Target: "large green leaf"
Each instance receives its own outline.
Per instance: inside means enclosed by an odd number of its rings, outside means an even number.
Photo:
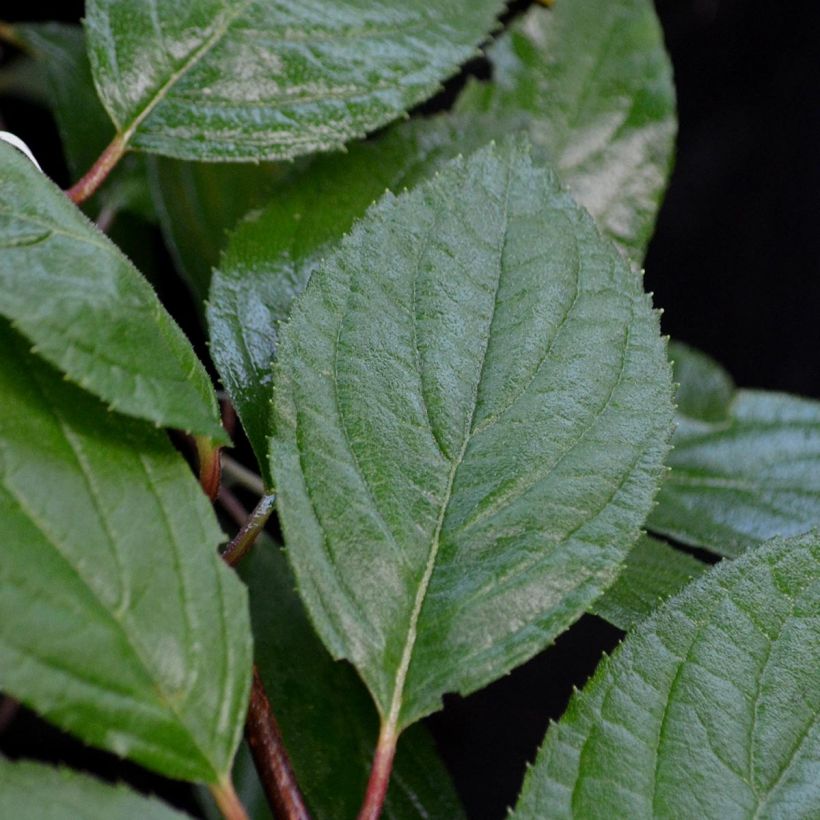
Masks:
[[[79,26],[51,22],[42,24],[19,24],[14,27],[15,34],[31,49],[44,69],[49,104],[56,120],[69,169],[76,178],[88,169],[114,136],[114,128],[96,93],[86,49],[85,34]],[[143,160],[137,157],[129,157],[116,168],[100,193],[103,206],[115,210],[129,209],[148,219],[153,218]]]
[[[88,0],[85,12],[91,60],[100,95],[120,134],[135,148],[185,159],[240,160],[280,159],[332,148],[387,123],[430,95],[468,59],[493,26],[504,0],[444,0],[435,4],[418,0],[303,0],[300,4],[278,0],[193,0],[182,5],[174,0]]]
[[[509,143],[451,162],[438,176],[399,198],[387,194],[312,277],[280,338],[280,355],[275,370],[275,432],[271,455],[281,521],[300,590],[319,633],[335,657],[349,659],[361,673],[387,726],[404,727],[438,708],[444,691],[472,692],[533,655],[575,620],[614,578],[648,510],[659,479],[671,420],[670,378],[656,319],[638,278],[547,171],[533,167],[523,146]]]
[[[820,525],[820,403],[783,394],[746,390],[734,391],[731,381],[722,369],[702,354],[678,344],[672,348],[676,379],[680,382],[678,426],[673,438],[674,448],[667,461],[671,468],[648,522],[648,528],[686,543],[729,556],[739,555],[744,549],[778,535],[791,536]]]
[[[150,188],[163,232],[179,271],[199,302],[203,304],[208,295],[212,269],[218,263],[220,254],[227,242],[227,233],[247,212],[264,204],[277,193],[277,184],[290,166],[286,164],[267,163],[258,165],[202,163],[187,162],[151,156],[148,160]]]
[[[264,536],[241,566],[241,574],[249,585],[256,660],[275,711],[294,769],[315,818],[355,817],[365,790],[378,719],[366,691],[354,671],[346,664],[334,662],[314,633],[294,588],[294,579],[280,548]],[[454,820],[463,814],[453,787],[426,731],[419,725],[408,731],[399,744],[392,786],[387,799],[384,816],[394,818],[446,818]],[[235,779],[245,805],[258,805],[259,782],[249,775],[250,761],[245,756]]]
[[[35,344],[37,352],[61,369],[70,379],[99,396],[118,411],[166,425],[224,440],[216,400],[208,375],[196,357],[186,337],[163,308],[149,284],[111,242],[91,224],[66,196],[20,153],[4,142],[0,147],[0,313]]]
[[[634,262],[641,265],[672,162],[675,131],[675,99],[671,67],[652,0],[562,0],[551,10],[534,6],[487,51],[493,63],[493,81],[488,83],[470,82],[455,106],[461,112],[479,111],[518,121],[527,128],[534,143],[545,149],[577,200],[591,212],[604,233],[616,240]]]
[[[32,762],[11,762],[0,757],[0,817],[17,820],[98,820],[103,817],[112,820],[183,820],[184,816],[156,800],[147,798],[122,786],[112,786],[85,775]]]
[[[247,708],[251,655],[250,631],[245,590],[216,554],[221,535],[209,505],[184,461],[161,433],[147,424],[109,413],[97,399],[63,380],[49,365],[27,353],[25,343],[5,325],[0,330],[0,519],[3,535],[3,559],[0,563],[0,691],[8,692],[55,723],[92,744],[130,758],[172,777],[215,783],[228,772]]]
[[[551,727],[533,769],[528,773],[515,818],[567,817],[816,818],[820,809],[820,531],[789,540],[777,540],[734,561],[722,563],[688,587],[632,632],[610,660],[605,660],[584,690],[573,698],[561,722]]]
[[[654,538],[642,536],[628,553],[625,566],[615,583],[593,604],[591,611],[625,632],[630,630],[655,610],[663,600],[680,591],[687,583],[707,569],[708,565]]]
[[[211,339],[211,353],[257,455],[263,475],[270,484],[266,445],[270,430],[271,364],[275,356],[279,323],[287,318],[294,298],[302,291],[311,274],[367,208],[387,189],[398,190],[422,180],[459,152],[473,150],[483,144],[485,132],[458,118],[442,117],[411,121],[392,128],[377,141],[354,143],[347,154],[320,156],[305,169],[293,173],[281,183],[267,208],[250,216],[233,235],[214,275],[208,314]],[[203,228],[213,221],[214,210],[209,209],[194,221]],[[182,233],[188,220],[177,218],[177,233]]]

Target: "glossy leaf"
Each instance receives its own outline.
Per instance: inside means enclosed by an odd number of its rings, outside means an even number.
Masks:
[[[4,550],[0,570],[0,688],[88,743],[130,758],[171,777],[213,783],[228,773],[245,717],[251,663],[251,642],[245,590],[216,554],[221,535],[210,506],[185,463],[160,430],[108,412],[97,399],[64,381],[50,366],[26,352],[25,343],[5,325],[1,330],[0,394],[0,513]]]
[[[676,379],[680,382],[678,426],[673,438],[674,447],[667,462],[671,468],[648,522],[649,528],[679,541],[730,556],[777,535],[791,536],[820,525],[820,403],[783,394],[748,390],[734,391],[724,371],[703,355],[677,344],[671,353],[676,362]]]
[[[386,724],[402,728],[438,708],[445,691],[472,692],[535,654],[578,617],[613,580],[650,505],[660,474],[671,419],[670,380],[656,317],[636,275],[559,186],[553,173],[532,166],[524,147],[510,143],[453,161],[434,179],[397,198],[387,194],[315,274],[282,333],[275,375],[275,432],[271,456],[282,526],[299,587],[319,634],[336,657],[349,659],[361,673]]]
[[[19,24],[14,27],[15,34],[31,49],[44,69],[49,105],[55,117],[69,170],[75,179],[87,171],[114,136],[114,128],[97,95],[87,54],[84,31],[78,26],[51,22],[42,24]],[[109,210],[130,210],[149,220],[153,218],[143,160],[137,157],[127,157],[114,171],[99,195],[103,204]]]
[[[61,369],[70,379],[102,398],[118,411],[165,425],[225,440],[210,379],[184,335],[159,302],[152,288],[116,247],[86,219],[67,197],[20,153],[3,142],[0,147],[0,313],[35,344],[38,353]]]
[[[98,820],[105,817],[114,820],[181,820],[185,817],[157,800],[147,798],[122,786],[114,786],[67,769],[58,769],[32,762],[13,762],[0,758],[0,817],[22,820]]]
[[[221,253],[227,243],[227,234],[248,211],[261,206],[277,193],[277,184],[287,172],[288,165],[271,163],[257,165],[193,163],[151,156],[147,161],[152,196],[164,235],[179,270],[198,302],[204,303],[208,295],[212,270],[217,264]]]
[[[591,611],[625,632],[633,628],[655,610],[663,600],[677,593],[689,582],[707,569],[708,565],[663,542],[648,536],[642,536],[628,554],[624,568],[615,583],[593,604]]]
[[[278,324],[288,317],[292,302],[303,289],[310,276],[355,222],[386,189],[399,190],[426,178],[460,151],[468,152],[484,144],[485,132],[451,116],[407,122],[391,129],[378,140],[353,144],[347,154],[322,156],[282,181],[267,208],[251,215],[234,232],[214,277],[208,313],[212,357],[238,412],[267,482],[271,482],[267,460],[267,443],[271,421],[272,363],[276,355]],[[205,228],[216,217],[217,210],[209,208],[197,219],[177,218],[175,233],[181,234],[190,222]]]
[[[295,771],[315,819],[355,817],[364,793],[378,727],[376,714],[366,690],[350,665],[334,662],[315,634],[294,588],[294,580],[280,547],[263,537],[240,569],[249,587],[257,663],[276,713]],[[464,815],[451,783],[426,730],[419,726],[408,731],[399,744],[394,774],[385,809],[386,818],[458,818]],[[260,786],[251,771],[250,758],[245,757],[234,779],[246,806],[259,805]]]
[[[526,127],[534,143],[545,149],[578,202],[590,211],[605,234],[613,238],[636,264],[642,263],[672,162],[675,132],[675,99],[671,67],[652,0],[561,0],[550,10],[535,5],[487,51],[493,66],[493,82],[471,81],[456,104],[456,111],[492,113],[496,118],[511,118]]]
[[[415,0],[342,0],[334,3],[312,0],[297,3],[256,0],[196,0],[182,6],[174,0],[89,0],[85,8],[92,66],[101,97],[118,130],[133,147],[182,159],[237,160],[281,159],[331,149],[387,123],[430,95],[467,60],[495,25],[504,0],[445,0],[436,4]]]
[[[561,722],[551,727],[533,769],[529,770],[514,818],[611,817],[647,818],[655,817],[752,818],[815,817],[820,799],[820,532],[789,540],[778,540],[710,570],[633,631],[611,659],[604,661],[583,691],[574,696]]]

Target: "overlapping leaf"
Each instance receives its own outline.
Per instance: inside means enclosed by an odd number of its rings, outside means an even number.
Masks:
[[[73,381],[106,400],[115,410],[155,422],[224,440],[215,396],[208,376],[181,330],[166,312],[148,283],[121,253],[26,157],[3,142],[0,154],[0,313],[33,342],[38,353],[61,369]]]
[[[659,479],[671,417],[669,375],[657,323],[638,278],[609,243],[600,238],[590,218],[561,192],[553,174],[533,167],[523,147],[507,143],[452,162],[435,178],[397,199],[388,194],[356,227],[337,253],[316,271],[282,335],[275,379],[275,435],[271,455],[281,520],[298,583],[318,632],[335,656],[351,659],[363,677],[385,722],[402,728],[439,707],[444,691],[471,692],[538,652],[575,619],[611,583],[646,514]]]
[[[550,10],[535,6],[487,51],[493,65],[493,80],[489,83],[470,82],[457,103],[458,112],[486,112],[501,121],[505,117],[526,127],[534,143],[544,148],[577,200],[592,213],[603,232],[616,240],[634,262],[641,265],[672,161],[675,130],[675,99],[671,67],[652,0],[567,0]]]
[[[0,757],[0,816],[17,820],[97,820],[104,817],[119,820],[183,820],[184,816],[156,800],[147,798],[122,786],[113,786],[66,769],[55,769],[41,764],[25,762],[13,763]]]
[[[820,798],[820,533],[816,532],[789,540],[778,540],[710,570],[633,631],[613,657],[603,663],[585,689],[574,697],[560,723],[551,727],[533,769],[528,773],[514,818],[627,817],[779,818],[816,816]]]
[[[444,0],[435,4],[417,0],[357,0],[285,2],[281,0],[196,0],[181,5],[174,0],[89,0],[85,10],[92,66],[100,95],[120,134],[134,147],[183,159],[210,160],[280,159],[337,147],[396,118],[431,94],[468,59],[494,26],[504,0]]]
[[[628,554],[625,566],[615,583],[593,604],[591,611],[624,631],[629,631],[655,610],[663,600],[679,592],[687,583],[707,569],[708,565],[654,538],[642,536]]]
[[[0,563],[0,690],[12,694],[56,724],[92,744],[130,758],[172,777],[214,783],[228,773],[244,720],[250,672],[251,643],[245,591],[215,552],[221,536],[211,509],[187,466],[161,433],[148,425],[107,412],[97,399],[68,384],[47,364],[27,353],[25,343],[4,324],[0,331],[0,396],[0,518],[3,534],[3,559]]]
[[[294,769],[314,817],[331,819],[355,816],[365,791],[378,719],[364,687],[349,665],[335,663],[316,637],[294,588],[293,578],[281,549],[264,537],[242,565],[242,574],[249,586],[257,663],[276,713]],[[419,726],[408,731],[399,744],[393,779],[385,807],[385,816],[393,818],[460,818],[463,813],[448,776],[425,729]],[[240,794],[246,805],[257,805],[260,788],[251,771],[249,758],[244,758],[242,769],[235,778],[236,785],[249,784]]]
[[[744,549],[778,535],[789,536],[820,526],[820,403],[783,394],[748,390],[734,390],[731,380],[714,361],[678,343],[671,352],[676,364],[676,378],[680,383],[678,424],[668,462],[672,470],[664,483],[647,525],[653,530],[683,542],[729,556],[739,555]]]

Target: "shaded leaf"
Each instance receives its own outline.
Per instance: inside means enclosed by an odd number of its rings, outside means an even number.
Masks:
[[[630,630],[655,610],[663,600],[678,592],[692,579],[708,569],[708,565],[673,547],[649,536],[642,536],[628,554],[624,568],[615,583],[593,604],[591,611],[625,632]]]
[[[402,728],[438,708],[444,691],[472,692],[535,654],[578,617],[613,580],[649,508],[659,478],[671,419],[670,380],[656,317],[636,275],[559,186],[552,173],[533,167],[524,148],[511,143],[451,162],[438,176],[399,198],[387,194],[315,274],[282,333],[275,373],[275,431],[271,455],[281,521],[300,590],[319,633],[335,657],[347,658],[358,668],[387,724]]]
[[[487,50],[493,65],[493,82],[470,81],[457,102],[456,111],[490,113],[499,119],[512,118],[526,127],[534,143],[544,149],[579,203],[590,211],[605,234],[613,238],[636,264],[642,263],[671,166],[676,126],[672,72],[652,0],[561,0],[550,10],[535,5]]]
[[[673,438],[674,448],[666,462],[672,468],[658,495],[658,503],[648,519],[648,528],[687,544],[702,547],[722,555],[735,556],[747,548],[777,535],[792,536],[820,525],[820,403],[779,393],[734,389],[724,371],[702,354],[677,344],[671,353],[676,363],[675,378],[680,382],[678,426]]]
[[[241,574],[249,586],[257,662],[283,734],[298,779],[315,818],[355,817],[365,790],[377,729],[377,716],[365,688],[350,665],[334,662],[314,633],[294,587],[294,579],[280,548],[264,536],[241,566]],[[409,730],[400,742],[392,782],[385,808],[385,818],[457,818],[464,815],[448,776],[425,729],[419,726]],[[261,805],[260,789],[248,755],[239,757],[235,781],[246,806]]]
[[[113,786],[85,775],[32,762],[13,762],[0,758],[0,816],[17,820],[98,820],[103,817],[118,820],[181,820],[185,816],[155,799],[149,799],[123,786]]]
[[[100,95],[118,130],[133,147],[183,159],[208,160],[280,159],[335,148],[392,120],[431,95],[468,59],[495,24],[504,0],[446,0],[437,4],[413,0],[340,0],[334,3],[310,0],[295,4],[257,0],[197,0],[182,5],[172,0],[88,0],[85,12],[91,60]]]
[[[211,381],[184,335],[159,302],[153,289],[115,246],[87,220],[68,198],[16,150],[5,144],[0,147],[0,313],[33,342],[38,353],[61,369],[72,380],[105,400],[118,411],[166,425],[225,440]]]
[[[820,799],[820,532],[789,540],[778,540],[710,570],[636,628],[611,658],[603,662],[582,692],[575,695],[561,721],[550,728],[533,769],[527,774],[515,818],[608,817],[648,818],[652,817],[757,818],[815,817]]]
[[[4,554],[0,567],[0,688],[88,743],[127,757],[172,777],[214,783],[228,772],[244,721],[250,676],[251,644],[245,590],[216,554],[221,534],[208,503],[187,466],[162,433],[145,424],[107,412],[98,400],[64,381],[56,371],[26,351],[23,341],[5,326],[0,331],[3,355],[0,361],[0,499]]]

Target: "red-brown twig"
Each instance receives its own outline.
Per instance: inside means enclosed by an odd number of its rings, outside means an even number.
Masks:
[[[126,152],[126,142],[123,136],[117,135],[103,152],[86,174],[65,193],[76,204],[80,204],[90,198],[96,191]]]

